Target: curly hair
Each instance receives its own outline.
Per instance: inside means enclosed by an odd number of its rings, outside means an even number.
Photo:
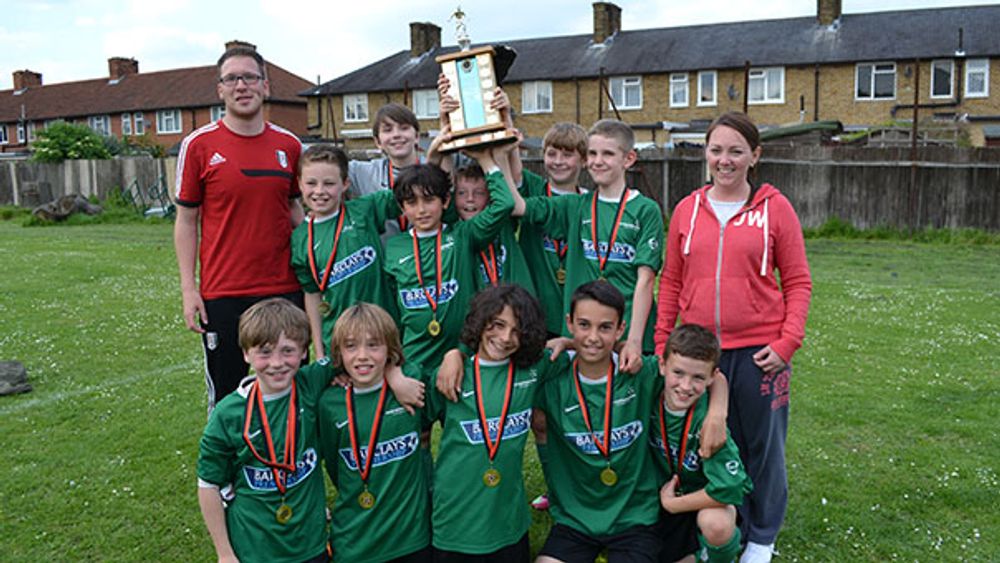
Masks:
[[[505,306],[509,306],[517,322],[517,329],[519,337],[519,346],[510,359],[516,367],[525,368],[540,360],[547,336],[544,314],[536,298],[519,285],[502,284],[483,289],[472,298],[469,305],[469,313],[465,320],[460,336],[461,342],[471,350],[478,350],[482,336],[490,324],[503,310]]]

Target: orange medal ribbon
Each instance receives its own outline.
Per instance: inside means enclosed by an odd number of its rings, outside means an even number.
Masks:
[[[389,182],[389,189],[392,190],[394,185],[394,172],[393,167],[391,161],[386,160],[387,165]],[[399,225],[400,231],[405,231],[408,227],[408,222],[406,216],[402,214],[400,214],[397,219]]]
[[[594,190],[591,208],[591,235],[595,253],[598,258],[598,263],[599,271],[602,275],[608,259],[613,250],[625,207],[629,190],[626,186],[623,191],[619,202],[615,220],[610,236],[606,253],[602,257],[599,249],[598,230],[598,215],[597,211],[598,205],[598,190]]]
[[[327,287],[334,263],[346,213],[345,206],[341,204],[331,252],[328,259],[322,279],[319,277],[317,269],[314,244],[314,221],[310,220],[307,225],[308,239],[308,258],[312,276],[319,289],[319,293],[323,293]]]
[[[436,269],[436,279],[435,294],[433,298],[424,285],[420,255],[418,237],[415,230],[411,233],[413,245],[415,268],[419,284],[421,289],[424,293],[431,307],[432,311],[436,313],[437,305],[437,298],[440,296],[442,285],[441,248],[442,226],[439,225],[435,245]]]
[[[374,456],[374,451],[377,444],[377,438],[381,428],[383,410],[387,393],[387,383],[383,382],[372,426],[364,463],[362,464],[358,441],[357,423],[353,397],[355,392],[353,386],[349,384],[345,389],[345,399],[347,408],[350,443],[360,477],[366,488]]]
[[[664,400],[659,401],[659,420],[661,435],[661,439],[668,465],[671,472],[677,475],[679,486],[681,478],[680,470],[683,466],[683,461],[685,456],[690,428],[691,427],[695,405],[691,405],[687,412],[686,420],[678,454],[676,468],[670,454],[670,445],[668,436],[666,430],[664,410]]]
[[[560,260],[564,259],[567,251],[568,247],[563,241],[556,239],[551,239],[555,247],[556,253]],[[551,183],[546,183],[546,196],[550,198],[553,197],[552,194]],[[579,193],[579,188],[577,188],[577,193]]]
[[[251,453],[257,460],[272,470],[278,490],[284,495],[286,490],[285,481],[288,473],[293,473],[296,468],[297,399],[296,384],[292,379],[286,424],[286,436],[283,461],[278,463],[273,438],[263,401],[263,395],[260,391],[258,381],[254,381],[250,389],[247,400],[243,434],[243,438]],[[262,431],[268,451],[269,459],[265,459],[261,456],[253,445],[250,436],[250,429],[255,405],[261,421]]]
[[[595,445],[604,457],[610,462],[611,444],[610,437],[611,415],[613,400],[613,385],[614,367],[613,362],[609,364],[606,382],[603,433],[603,440],[599,441],[593,433],[589,412],[579,379],[580,375],[578,369],[578,359],[574,359],[573,370],[574,375],[573,379],[582,416],[587,429]]]
[[[478,352],[474,357],[474,391],[476,395],[480,426],[490,461],[493,461],[502,440],[506,420],[511,400],[514,380],[514,369],[513,362],[508,362],[508,372],[504,398],[498,425],[496,442],[493,442],[488,431],[488,422],[486,417],[483,396]]]
[[[488,247],[489,255],[489,259],[484,251],[479,251],[483,266],[491,285],[495,287],[498,283],[499,274],[496,259],[495,251],[493,243],[490,243]]]

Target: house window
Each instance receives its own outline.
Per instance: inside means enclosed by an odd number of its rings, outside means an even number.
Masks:
[[[210,109],[210,118],[213,123],[221,119],[225,116],[225,106],[212,106]]]
[[[145,132],[145,122],[144,117],[142,112],[136,112],[133,114],[134,124],[134,135],[143,135]]]
[[[969,59],[966,64],[966,70],[965,93],[966,97],[987,97],[989,94],[989,59]]]
[[[28,141],[31,142],[36,139],[36,126],[35,122],[29,122],[27,127],[28,137]]]
[[[717,105],[717,75],[716,71],[703,71],[698,73],[698,106],[713,106]]]
[[[771,67],[769,68],[763,68],[751,69],[749,73],[749,81],[748,102],[752,104],[763,104],[784,103],[784,67]]]
[[[951,60],[934,60],[931,64],[931,98],[949,98],[953,96],[953,88],[954,62]]]
[[[522,112],[526,114],[531,113],[552,113],[552,81],[534,81],[522,83]]]
[[[110,135],[110,117],[107,115],[102,115],[98,116],[91,116],[89,119],[89,124],[90,128],[99,134],[105,136]]]
[[[896,78],[896,63],[867,63],[856,65],[856,90],[855,99],[860,100],[883,100],[895,98]]]
[[[177,109],[171,110],[163,110],[157,111],[157,134],[174,134],[181,133],[181,112]]]
[[[9,141],[7,133],[6,125],[0,124],[0,145],[6,145]]]
[[[368,121],[368,103],[367,94],[351,94],[343,96],[344,110],[344,122],[364,122]]]
[[[642,105],[642,86],[641,77],[637,76],[629,77],[614,77],[609,80],[609,86],[610,96],[615,106],[619,109],[641,109]]]
[[[26,130],[24,122],[19,122],[16,127],[16,131],[17,139],[18,144],[24,144],[26,141]]]
[[[439,115],[439,105],[438,94],[435,89],[422,89],[413,91],[413,111],[418,119],[426,119],[437,118]]]
[[[123,136],[132,136],[132,117],[130,113],[123,113],[121,116],[121,131]]]
[[[689,78],[687,73],[671,74],[669,79],[670,85],[670,107],[686,107],[688,104]]]

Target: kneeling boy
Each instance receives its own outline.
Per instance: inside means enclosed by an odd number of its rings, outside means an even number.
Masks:
[[[740,550],[740,532],[736,525],[736,507],[742,503],[744,495],[752,491],[752,485],[744,470],[735,444],[730,437],[721,449],[709,458],[699,456],[699,433],[708,411],[709,397],[706,387],[718,372],[719,344],[713,333],[699,325],[687,324],[674,329],[667,343],[663,357],[659,359],[659,369],[664,378],[664,389],[661,400],[650,418],[650,439],[660,484],[665,482],[660,492],[661,503],[666,512],[661,519],[664,534],[672,534],[670,530],[691,529],[692,520],[696,520],[698,528],[699,560],[720,563],[733,561]],[[674,561],[694,550],[674,549],[667,545],[660,561]]]

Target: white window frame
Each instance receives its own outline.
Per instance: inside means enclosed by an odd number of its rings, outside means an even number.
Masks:
[[[612,100],[615,100],[613,105],[609,99],[609,109],[616,107],[621,110],[641,109],[643,104],[642,81],[642,76],[620,76],[610,78],[608,84],[608,89]],[[628,91],[638,91],[638,104],[626,104]]]
[[[855,101],[879,101],[892,100],[896,99],[897,85],[896,72],[897,70],[895,62],[870,62],[856,64],[855,74],[854,97]],[[892,95],[880,97],[876,93],[876,87],[877,75],[886,75],[891,73],[892,77]],[[870,90],[870,96],[859,96],[858,88],[860,80],[860,72],[863,67],[868,67],[870,70],[869,86]]]
[[[368,101],[368,93],[362,93],[360,94],[345,94],[343,97],[343,115],[345,123],[351,123],[366,122],[369,120]]]
[[[213,123],[218,121],[225,116],[225,105],[218,105],[210,107],[210,118]]]
[[[415,115],[418,119],[435,119],[439,117],[439,104],[438,93],[436,89],[420,89],[412,91],[412,108]]]
[[[949,59],[931,60],[930,71],[931,78],[930,83],[930,98],[935,99],[948,99],[954,97],[954,84],[955,68],[954,61]],[[936,94],[937,87],[942,85],[936,79],[937,72],[936,71],[937,67],[948,71],[948,76],[947,93]]]
[[[676,108],[687,107],[689,104],[689,73],[672,73],[669,77],[669,107]],[[683,101],[675,100],[675,93],[683,95]]]
[[[970,98],[983,98],[989,96],[990,59],[986,58],[979,58],[977,59],[967,59],[965,69],[965,83],[964,87],[965,97]],[[982,91],[974,92],[970,90],[970,79],[973,73],[978,75],[982,75],[983,87]],[[974,64],[977,67],[982,67],[973,69]]]
[[[530,81],[522,83],[522,114],[529,114],[552,113],[553,105],[552,81]]]
[[[26,144],[26,128],[24,122],[18,122],[16,125],[16,135],[18,144]]]
[[[133,129],[134,135],[141,135],[145,134],[145,121],[143,112],[133,112],[133,121],[134,125]]]
[[[132,117],[131,113],[126,112],[121,115],[121,130],[122,136],[132,136]]]
[[[0,124],[0,145],[7,145],[9,142],[9,140],[7,132],[7,128],[6,124]]]
[[[36,137],[36,125],[34,121],[29,121],[27,127],[28,141],[31,142],[35,141]]]
[[[110,124],[111,120],[109,115],[96,115],[94,116],[90,116],[88,120],[89,127],[94,131],[103,136],[109,136],[111,132]]]
[[[169,110],[158,110],[156,113],[157,134],[178,134],[182,132],[181,117],[181,111],[178,109],[171,109]]]
[[[697,76],[698,84],[698,96],[696,105],[702,107],[717,106],[718,100],[717,94],[718,90],[718,76],[716,71],[712,70],[710,71],[700,71]],[[706,93],[703,89],[703,77],[708,77],[708,75],[712,77],[711,95],[709,100],[704,100],[705,94]]]
[[[785,103],[785,71],[784,67],[761,67],[750,69],[749,74],[747,98],[750,105],[781,104]],[[754,99],[750,97],[753,86],[754,80],[762,80],[763,84],[763,97],[759,99]],[[769,92],[771,88],[771,80],[769,77],[776,71],[777,75],[779,93],[779,97],[770,97]]]

